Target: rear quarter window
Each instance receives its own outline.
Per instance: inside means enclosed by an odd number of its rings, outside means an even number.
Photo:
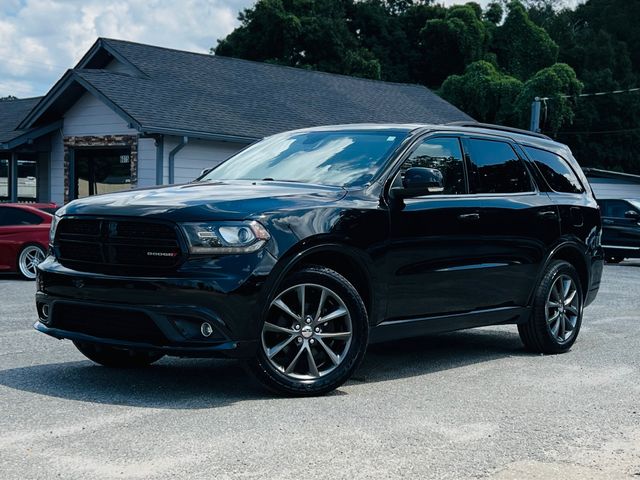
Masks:
[[[584,189],[574,172],[565,160],[560,156],[542,149],[531,147],[524,147],[527,154],[536,165],[553,191],[564,193],[583,193]]]

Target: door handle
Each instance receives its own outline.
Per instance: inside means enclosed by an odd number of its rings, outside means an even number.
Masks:
[[[467,221],[477,221],[481,218],[479,213],[470,213],[468,214],[462,214],[458,215],[458,219],[460,220]]]
[[[614,220],[604,219],[602,220],[603,224],[609,224],[607,225],[614,224]]]
[[[542,218],[549,219],[556,219],[557,215],[556,211],[552,210],[549,210],[545,211],[541,211],[537,213],[538,216]]]

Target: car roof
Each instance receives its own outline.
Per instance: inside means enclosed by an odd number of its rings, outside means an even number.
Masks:
[[[46,212],[35,206],[36,205],[49,205],[47,204],[34,204],[12,203],[0,203],[0,208],[4,207],[7,208],[17,208],[22,209],[36,214],[44,218],[48,218],[53,216],[50,213]]]
[[[396,130],[408,133],[419,131],[436,131],[456,133],[480,134],[506,138],[523,145],[550,150],[559,153],[570,153],[569,148],[564,144],[557,142],[543,134],[496,125],[468,122],[461,124],[433,124],[381,123],[345,124],[318,126],[295,130],[295,132],[339,131],[362,130]]]

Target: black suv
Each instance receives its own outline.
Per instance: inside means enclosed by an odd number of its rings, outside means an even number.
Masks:
[[[185,357],[223,356],[245,358],[250,369],[268,388],[291,395],[325,394],[345,382],[358,366],[369,343],[494,324],[516,324],[525,346],[534,352],[555,353],[567,351],[578,337],[583,310],[597,295],[603,266],[600,211],[583,173],[567,147],[540,135],[479,124],[473,125],[354,125],[321,127],[278,134],[252,145],[190,184],[115,193],[73,201],[58,211],[51,233],[51,253],[39,267],[36,329],[57,338],[71,339],[82,353],[99,364],[115,367],[145,366],[166,355]]]
[[[598,203],[601,207],[603,226],[602,244],[605,251],[606,259],[609,263],[618,263],[622,261],[626,258],[640,258],[640,199],[598,199]]]

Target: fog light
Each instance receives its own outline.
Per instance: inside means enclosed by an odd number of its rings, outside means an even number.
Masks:
[[[204,337],[208,337],[212,335],[213,331],[213,328],[210,323],[204,321],[201,325],[201,332]]]
[[[43,319],[48,319],[50,310],[50,308],[48,304],[43,304],[41,308],[41,311]]]

